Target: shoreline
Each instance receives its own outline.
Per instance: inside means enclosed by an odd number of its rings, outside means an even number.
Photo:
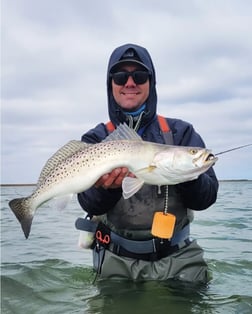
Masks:
[[[34,183],[8,183],[4,184],[0,184],[0,187],[4,187],[17,186],[35,186],[38,184]],[[217,181],[221,182],[247,182],[252,181],[252,179],[221,179]]]
[[[16,186],[36,186],[36,183],[11,183],[7,184],[0,184],[1,187]]]

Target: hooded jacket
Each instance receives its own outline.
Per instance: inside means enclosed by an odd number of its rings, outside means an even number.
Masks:
[[[140,128],[145,125],[152,121],[156,114],[157,99],[155,70],[153,65],[152,60],[148,52],[145,48],[135,45],[131,44],[127,44],[122,46],[115,49],[112,54],[109,60],[107,74],[107,87],[108,103],[109,115],[110,119],[115,126],[126,121],[127,119],[123,111],[118,105],[115,101],[113,95],[112,96],[111,79],[110,74],[112,69],[114,68],[116,63],[121,59],[126,52],[132,49],[134,50],[137,56],[140,60],[149,70],[151,74],[150,77],[150,89],[149,96],[145,104],[146,106],[145,111],[144,109],[144,114],[141,120],[141,124]]]
[[[131,230],[146,230],[147,234],[149,233],[154,211],[163,211],[164,201],[164,193],[159,193],[157,187],[144,185],[144,187],[132,197],[128,200],[122,199],[122,189],[106,189],[93,187],[82,193],[78,194],[78,199],[81,206],[90,216],[106,214],[105,219],[109,226],[116,231],[121,231],[121,234],[127,237],[132,237]],[[145,48],[132,44],[126,44],[115,49],[112,54],[108,63],[107,78],[108,112],[111,122],[116,126],[121,123],[128,122],[127,114],[123,111],[115,101],[112,92],[110,73],[123,56],[129,49],[133,49],[141,63],[143,63],[150,72],[150,90],[148,99],[146,101],[138,132],[144,140],[158,143],[165,144],[164,138],[160,129],[156,114],[157,99],[155,71],[151,58],[148,52]],[[206,209],[216,201],[218,188],[218,182],[212,167],[208,171],[200,175],[198,179],[173,186],[169,186],[169,210],[176,215],[177,220],[176,224],[175,231],[180,229],[190,221],[189,209],[198,210]],[[203,141],[190,123],[178,119],[166,118],[172,133],[173,143],[165,143],[170,144],[185,146],[206,147]],[[99,143],[108,135],[108,131],[104,123],[100,123],[82,136],[82,141],[89,143]]]

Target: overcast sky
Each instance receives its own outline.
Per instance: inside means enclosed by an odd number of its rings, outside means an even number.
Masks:
[[[100,122],[108,122],[106,88],[106,72],[108,59],[113,49],[119,45],[132,42],[146,47],[151,55],[157,72],[158,112],[163,115],[182,119],[191,122],[204,139],[206,146],[212,149],[214,153],[240,145],[252,143],[252,0],[172,0],[137,0],[133,1],[107,0],[71,0],[2,0],[2,69],[1,74],[2,90],[1,94],[2,132],[1,150],[2,164],[1,183],[35,183],[44,164],[55,151],[71,139],[79,139],[83,133]],[[226,155],[221,155],[215,167],[218,179],[252,179],[252,146]]]

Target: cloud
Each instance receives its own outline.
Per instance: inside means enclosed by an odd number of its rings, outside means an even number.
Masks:
[[[151,54],[157,71],[158,105],[159,113],[191,122],[207,144],[215,152],[252,142],[252,93],[251,89],[252,77],[251,63],[252,47],[249,31],[252,27],[252,2],[244,0],[240,1],[202,1],[198,0],[166,1],[157,0],[153,6],[153,0],[141,0],[131,3],[113,0],[88,2],[80,0],[70,1],[17,0],[9,1],[5,0],[2,4],[2,70],[1,74],[2,88],[2,183],[25,182],[35,182],[44,163],[58,148],[71,139],[79,139],[83,133],[101,121],[107,122],[106,73],[108,58],[115,47],[128,42],[132,42],[145,46]],[[221,156],[215,167],[220,178],[237,178],[244,177],[252,179],[252,171],[251,166],[252,148],[246,149]]]

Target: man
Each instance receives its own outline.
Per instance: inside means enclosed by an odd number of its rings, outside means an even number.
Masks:
[[[132,197],[126,200],[122,196],[121,184],[124,177],[130,175],[127,168],[122,167],[102,176],[92,188],[78,195],[79,203],[91,219],[93,215],[100,216],[101,222],[90,228],[91,220],[86,220],[81,228],[79,223],[76,228],[95,231],[96,238],[92,247],[94,255],[94,267],[102,278],[122,278],[136,280],[163,280],[172,279],[193,282],[208,282],[207,266],[203,258],[203,251],[197,243],[189,239],[189,225],[193,218],[192,210],[202,210],[207,208],[217,200],[218,182],[213,169],[211,168],[195,180],[175,185],[159,188],[155,186],[146,185]],[[145,48],[132,44],[126,44],[115,49],[110,58],[108,66],[107,79],[108,110],[111,122],[106,125],[102,123],[82,136],[82,141],[90,143],[97,143],[106,138],[112,129],[122,123],[127,123],[132,128],[146,141],[172,145],[204,147],[204,143],[191,124],[178,119],[160,118],[156,113],[157,100],[155,70],[150,55]],[[164,210],[165,206],[168,212],[176,217],[175,229],[171,239],[162,239],[158,237],[153,237],[151,230],[155,212]]]

